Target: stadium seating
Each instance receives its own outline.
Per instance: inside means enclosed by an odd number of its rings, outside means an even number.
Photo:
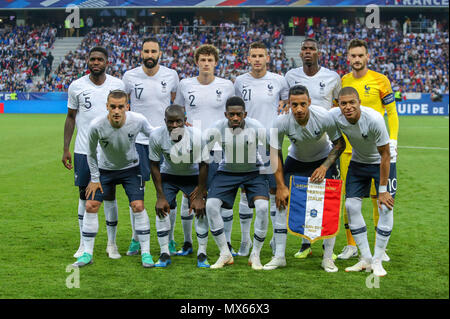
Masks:
[[[358,21],[354,22],[314,17],[312,26],[305,26],[305,35],[320,40],[322,55],[320,63],[342,75],[349,72],[345,54],[348,41],[353,38],[367,39],[371,56],[369,68],[388,75],[394,90],[400,89],[404,92],[415,92],[430,93],[434,90],[443,93],[448,93],[448,72],[449,42],[447,22],[439,24],[430,33],[404,33],[400,23],[393,20],[382,23],[380,28],[367,28]],[[12,32],[5,34],[0,33],[0,54],[1,60],[0,91],[66,91],[71,81],[87,73],[85,59],[88,49],[97,45],[105,46],[110,53],[110,66],[108,73],[121,78],[124,72],[141,64],[139,50],[140,42],[145,36],[156,36],[141,26],[124,20],[111,26],[94,28],[86,35],[80,47],[73,52],[69,52],[59,66],[47,77],[46,81],[37,81],[33,84],[31,78],[45,63],[46,49],[51,47],[57,31],[47,25],[31,28],[14,28]],[[174,69],[178,72],[180,79],[197,75],[197,69],[193,60],[193,50],[204,42],[213,44],[220,49],[220,60],[217,69],[216,75],[234,80],[240,74],[249,71],[246,56],[249,42],[262,41],[268,46],[271,59],[269,70],[276,73],[285,74],[291,66],[283,50],[283,43],[285,32],[284,25],[275,24],[262,19],[243,25],[224,22],[217,26],[208,26],[196,23],[187,27],[187,20],[183,23],[165,24],[156,35],[160,41],[163,54],[161,64]],[[11,42],[18,44],[12,48]]]
[[[424,34],[404,33],[399,23],[395,23],[395,19],[383,24],[378,28],[367,28],[358,22],[351,24],[345,24],[333,20],[322,19],[320,24],[313,26],[314,37],[322,43],[322,54],[321,64],[334,70],[341,76],[349,71],[345,53],[347,43],[354,38],[358,38],[366,40],[369,46],[369,52],[371,56],[369,68],[388,76],[395,91],[401,88],[401,92],[412,92],[431,93],[433,89],[438,89],[442,93],[448,93],[448,71],[449,49],[448,24],[438,24],[435,30]]]
[[[49,49],[51,48],[55,40],[57,30],[49,25],[45,24],[38,26],[23,26],[15,27],[9,30],[0,31],[0,91],[18,92],[31,91],[39,91],[45,87],[33,86],[33,82],[32,77],[37,75],[48,66],[46,57]]]

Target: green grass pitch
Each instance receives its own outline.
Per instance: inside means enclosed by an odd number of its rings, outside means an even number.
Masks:
[[[103,208],[99,211],[99,229],[94,252],[94,264],[80,269],[79,288],[68,288],[65,281],[73,272],[66,272],[66,267],[75,261],[72,256],[78,247],[79,237],[77,214],[77,188],[73,186],[73,171],[66,170],[61,162],[65,115],[34,115],[0,114],[0,298],[183,298],[219,298],[282,299],[321,298],[449,298],[449,117],[400,117],[398,172],[398,189],[395,208],[394,227],[388,247],[391,262],[384,264],[389,275],[380,279],[379,288],[366,287],[367,273],[345,273],[344,268],[356,263],[356,259],[335,262],[340,271],[329,275],[320,268],[322,250],[320,241],[313,245],[313,255],[305,260],[298,260],[293,257],[300,245],[300,238],[288,235],[286,255],[288,267],[272,271],[254,271],[248,266],[246,257],[235,257],[235,265],[219,270],[197,269],[195,254],[185,257],[174,256],[168,269],[143,269],[139,257],[124,256],[130,240],[130,222],[127,201],[122,187],[118,188],[119,221],[117,240],[122,259],[112,260],[106,257],[106,229]],[[156,237],[154,208],[155,196],[153,184],[148,184],[145,200],[151,223],[151,251],[155,261],[160,253]],[[363,209],[368,229],[369,241],[373,250],[374,233],[370,200],[365,200]],[[236,205],[232,239],[233,246],[239,249],[240,235],[238,212]],[[339,253],[345,243],[345,232],[341,222],[334,253]],[[218,256],[218,250],[210,234],[208,249],[209,260],[212,264]],[[180,218],[178,215],[174,237],[180,246],[183,240]],[[261,259],[263,264],[270,260],[271,252],[267,240],[262,250]],[[267,239],[273,235],[270,224]],[[194,249],[196,244],[194,231]]]

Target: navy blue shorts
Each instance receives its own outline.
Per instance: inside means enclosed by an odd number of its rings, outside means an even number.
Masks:
[[[87,155],[76,153],[74,153],[74,180],[75,186],[81,187],[85,187],[89,184],[91,176],[90,171],[87,160]]]
[[[136,200],[144,200],[144,183],[140,172],[139,166],[134,167],[122,170],[107,170],[99,169],[100,173],[100,181],[103,191],[103,195],[98,189],[95,195],[94,200],[101,202],[106,199],[111,197],[112,194],[115,194],[116,185],[121,184],[125,190],[130,203]]]
[[[217,171],[211,185],[208,190],[208,198],[217,198],[223,201],[222,207],[226,209],[232,209],[234,204],[234,203],[238,188],[242,185],[245,190],[248,201],[249,208],[254,208],[254,197],[259,196],[263,196],[269,199],[268,187],[266,178],[257,171],[253,172],[239,173],[234,173],[221,171]]]
[[[326,159],[326,158],[317,161],[311,162],[304,162],[298,161],[291,157],[287,156],[284,165],[283,170],[284,168],[284,173],[285,185],[289,188],[289,181],[291,175],[299,176],[310,177],[313,173]],[[337,179],[339,175],[338,176],[338,171],[334,163],[326,172],[325,178],[332,179]]]
[[[211,185],[211,183],[217,171],[219,166],[220,160],[222,157],[222,151],[210,151],[210,156],[214,159],[208,164],[208,168],[207,187],[208,190]]]
[[[261,167],[261,171],[264,171],[264,173],[271,172],[270,161],[270,150],[266,150],[266,155],[263,159],[264,163],[263,167]],[[271,174],[263,174],[267,180],[269,189],[276,189],[276,182],[275,177],[273,173],[269,173]]]
[[[350,163],[346,179],[346,198],[359,197],[369,197],[372,181],[374,179],[375,189],[378,196],[379,181],[380,179],[380,164],[367,164],[350,161]],[[390,163],[390,172],[387,186],[391,196],[395,198],[396,190],[397,188],[396,163]]]
[[[274,174],[264,174],[265,178],[268,184],[269,189],[276,189],[276,182]]]
[[[184,176],[167,174],[161,173],[162,185],[164,195],[169,204],[171,209],[175,209],[177,205],[176,200],[177,193],[181,191],[187,196],[189,203],[189,207],[190,205],[189,196],[192,192],[198,185],[198,175],[192,175]]]
[[[135,144],[139,159],[139,168],[141,172],[142,179],[145,181],[149,181],[150,179],[150,169],[149,150],[149,146],[147,145],[137,143]]]

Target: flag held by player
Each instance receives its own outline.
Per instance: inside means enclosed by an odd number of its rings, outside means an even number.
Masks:
[[[312,243],[320,239],[329,238],[336,236],[339,230],[339,226],[341,206],[341,200],[342,180],[326,179],[320,184],[309,182],[309,178],[300,176],[291,176],[290,181],[290,195],[287,216],[287,226],[290,233],[307,239]]]

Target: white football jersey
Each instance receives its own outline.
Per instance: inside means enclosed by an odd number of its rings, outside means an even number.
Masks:
[[[171,138],[166,126],[162,126],[155,129],[152,133],[149,143],[149,157],[151,161],[159,162],[162,155],[164,159],[160,167],[160,172],[168,174],[184,176],[189,175],[199,175],[199,162],[206,161],[209,157],[209,152],[205,152],[206,156],[201,153],[204,151],[205,142],[202,137],[202,133],[197,129],[193,127],[184,127],[184,131],[183,138],[178,142],[174,142]]]
[[[257,120],[267,128],[271,128],[274,120],[278,115],[278,111],[279,101],[288,99],[289,88],[287,83],[283,76],[268,71],[262,78],[254,78],[250,73],[246,73],[237,77],[234,85],[235,89],[235,94],[243,99],[246,105],[247,116]]]
[[[271,144],[274,148],[281,149],[284,137],[287,136],[290,140],[291,144],[288,150],[288,155],[298,161],[305,162],[314,162],[326,158],[332,149],[332,142],[342,136],[329,112],[320,106],[310,105],[309,110],[310,116],[307,123],[304,127],[299,124],[292,113],[280,115],[274,122],[274,126],[278,131],[278,145]]]
[[[187,121],[197,127],[202,131],[208,128],[216,121],[224,118],[225,107],[227,99],[234,95],[234,88],[233,83],[229,80],[217,77],[208,85],[202,85],[197,79],[197,77],[192,77],[180,81],[174,103],[185,107],[187,117]]]
[[[262,166],[262,162],[261,154],[265,155],[266,147],[268,141],[267,130],[259,121],[246,117],[244,129],[238,134],[233,134],[231,129],[228,124],[228,119],[223,119],[216,122],[204,134],[206,140],[210,142],[214,141],[220,143],[224,153],[218,167],[218,171],[235,172],[239,173],[257,171]]]
[[[360,118],[356,124],[349,123],[341,112],[340,107],[333,108],[329,111],[331,114],[337,126],[347,137],[352,147],[352,161],[367,164],[379,164],[381,161],[381,156],[378,151],[377,147],[389,144],[389,136],[383,116],[378,112],[368,107],[361,106],[361,114]]]
[[[124,73],[123,80],[127,93],[130,94],[130,111],[136,112],[144,115],[152,126],[156,127],[165,125],[164,119],[165,117],[165,110],[171,103],[171,93],[177,91],[179,80],[177,72],[171,69],[160,65],[157,73],[153,76],[148,76],[140,66]],[[139,134],[136,141],[138,143],[148,145],[148,140],[141,134]]]
[[[107,116],[101,116],[92,121],[90,126],[88,135],[89,145],[89,149],[87,158],[91,174],[91,180],[98,183],[100,174],[98,169],[111,170],[121,170],[133,167],[139,165],[139,157],[135,145],[136,138],[139,133],[142,133],[149,138],[153,128],[143,115],[133,112],[127,111],[124,125],[119,128],[112,127]],[[99,143],[100,148],[97,162],[97,146]]]
[[[123,81],[106,73],[106,81],[100,86],[95,85],[89,78],[88,74],[72,82],[68,89],[68,108],[77,110],[76,123],[77,132],[74,149],[74,153],[84,154],[88,154],[88,141],[87,137],[89,126],[92,120],[102,115],[107,115],[107,97],[110,91],[118,89],[125,90],[125,87]]]
[[[290,87],[297,85],[304,85],[308,90],[311,100],[311,104],[321,106],[329,110],[333,105],[333,101],[338,99],[338,95],[341,88],[341,79],[337,73],[321,66],[319,70],[314,76],[309,76],[304,73],[302,66],[298,68],[292,69],[286,73],[285,77]]]

